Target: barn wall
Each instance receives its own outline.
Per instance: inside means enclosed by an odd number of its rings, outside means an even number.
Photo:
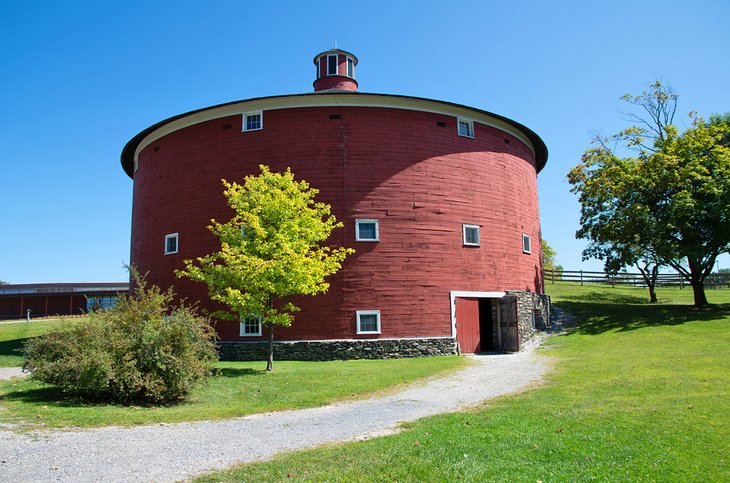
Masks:
[[[274,172],[290,167],[298,179],[304,179],[320,190],[319,200],[330,204],[334,215],[346,224],[329,239],[334,244],[354,247],[358,252],[347,260],[326,295],[299,300],[302,309],[291,329],[277,329],[277,339],[373,338],[356,335],[355,310],[380,309],[383,338],[451,336],[449,297],[450,290],[487,291],[514,290],[542,291],[535,161],[532,152],[519,139],[489,126],[475,124],[475,139],[457,136],[455,116],[396,109],[356,107],[327,107],[271,110],[264,111],[264,130],[241,133],[241,115],[196,124],[167,135],[148,146],[139,154],[139,169],[135,174],[131,262],[143,272],[149,272],[148,280],[165,288],[173,284],[178,295],[192,301],[207,299],[205,286],[173,276],[173,270],[183,268],[183,261],[218,249],[206,226],[211,218],[224,220],[232,215],[223,198],[220,179],[239,180],[246,174],[258,173],[258,164],[268,164]],[[372,217],[380,221],[380,242],[354,242],[354,220]],[[462,243],[462,223],[481,225],[481,247],[464,247]],[[163,255],[164,234],[179,232],[179,254]],[[238,323],[221,321],[216,328],[223,339],[238,340]],[[521,234],[532,236],[532,254],[522,254]]]

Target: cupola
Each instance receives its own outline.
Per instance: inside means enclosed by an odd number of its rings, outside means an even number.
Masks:
[[[335,48],[320,53],[315,56],[313,60],[316,67],[316,79],[313,84],[315,91],[329,91],[334,90],[357,92],[358,84],[355,78],[355,67],[358,63],[358,59],[354,54]]]

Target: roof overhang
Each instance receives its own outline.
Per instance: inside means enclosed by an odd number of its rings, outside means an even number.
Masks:
[[[128,176],[133,178],[135,164],[141,151],[150,144],[168,134],[187,127],[204,122],[256,110],[291,109],[313,107],[370,107],[414,110],[467,118],[476,122],[490,126],[515,136],[524,142],[532,151],[535,157],[538,174],[546,164],[548,156],[547,147],[537,134],[522,124],[500,115],[471,107],[449,102],[409,96],[341,91],[320,91],[315,93],[262,97],[225,103],[188,112],[174,116],[154,124],[133,137],[124,147],[121,154],[121,164]]]

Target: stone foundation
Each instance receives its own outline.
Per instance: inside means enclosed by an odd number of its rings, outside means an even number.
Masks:
[[[294,360],[313,361],[418,357],[456,354],[456,342],[453,338],[385,339],[322,340],[302,341],[274,341],[274,356],[276,360]],[[268,341],[219,341],[218,346],[221,360],[238,361],[265,360],[268,354]]]
[[[518,314],[518,331],[521,343],[533,337],[537,332],[546,330],[549,324],[550,318],[550,299],[548,295],[543,295],[531,292],[511,291],[506,293],[517,296]]]

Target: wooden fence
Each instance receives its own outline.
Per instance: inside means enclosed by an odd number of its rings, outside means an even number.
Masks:
[[[611,274],[604,272],[580,271],[572,271],[564,270],[560,271],[550,270],[544,270],[544,283],[554,283],[557,281],[563,281],[578,282],[582,285],[587,284],[608,284],[613,286],[622,285],[640,287],[646,287],[646,284],[641,274],[637,273],[622,272],[617,274]],[[678,287],[682,288],[689,287],[689,283],[678,273],[662,273],[658,275],[657,284],[658,287]],[[705,288],[713,289],[718,288],[726,288],[730,287],[730,273],[713,273],[705,279]]]

